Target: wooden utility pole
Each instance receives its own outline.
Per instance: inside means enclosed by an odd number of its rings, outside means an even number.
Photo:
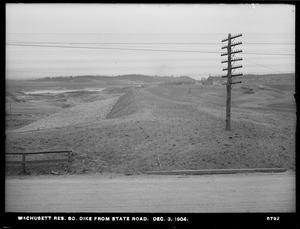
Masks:
[[[227,68],[224,68],[223,71],[227,71],[227,75],[223,76],[222,75],[222,79],[227,77],[227,83],[222,85],[226,85],[227,90],[226,107],[226,130],[231,130],[230,119],[231,121],[231,92],[232,86],[230,85],[234,84],[241,83],[241,81],[232,82],[232,77],[240,76],[244,74],[241,73],[237,74],[232,74],[232,70],[239,68],[242,68],[242,66],[233,66],[232,63],[243,60],[241,59],[243,58],[236,58],[232,59],[232,54],[242,52],[242,50],[232,50],[232,47],[242,44],[242,42],[237,42],[235,43],[233,42],[235,38],[242,36],[242,34],[231,36],[231,34],[228,34],[228,38],[227,38],[221,41],[223,42],[228,41],[228,42],[227,46],[224,46],[220,49],[227,49],[227,53],[222,53],[221,56],[223,56],[227,55],[227,60],[220,62],[222,63],[226,63],[227,61]]]

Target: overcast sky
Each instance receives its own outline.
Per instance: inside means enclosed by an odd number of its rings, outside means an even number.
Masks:
[[[220,55],[226,49],[220,49],[227,44],[220,42],[230,34],[243,34],[234,41],[244,42],[235,48],[244,50],[235,57],[242,57],[243,61],[237,63],[244,66],[236,72],[259,74],[288,72],[292,74],[295,70],[295,9],[293,5],[283,4],[237,4],[233,5],[221,4],[163,4],[159,5],[153,4],[6,4],[6,79],[19,79],[38,78],[48,76],[80,75],[84,74],[103,75],[111,76],[125,74],[170,75],[178,76],[185,75],[198,79],[212,75],[223,75],[222,68],[227,67],[220,62],[225,58]]]

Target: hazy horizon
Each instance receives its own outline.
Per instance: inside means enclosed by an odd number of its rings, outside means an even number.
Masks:
[[[66,75],[59,76],[61,75],[56,75],[58,76],[46,76],[29,78],[23,79],[24,78],[18,79],[17,78],[11,79],[7,79],[5,80],[12,81],[20,81],[35,80],[44,79],[50,77],[48,78],[63,77],[70,77]],[[132,75],[144,75],[142,74],[130,74],[116,75],[108,76],[102,75],[98,75],[94,74],[96,75],[73,75],[72,77],[88,76],[107,77],[114,77]],[[263,74],[245,74],[240,78],[241,80],[243,76],[253,75],[257,76],[272,75],[285,75],[294,74],[295,76],[295,73],[267,73]],[[180,77],[182,76],[164,75],[145,75],[143,76],[158,77]],[[202,80],[203,78],[207,78],[206,79],[210,76],[207,77],[204,77],[200,79],[196,79],[190,76],[187,75],[183,77],[189,77],[196,80]],[[221,76],[209,75],[212,77],[220,77],[221,79]]]
[[[6,79],[27,79],[60,76],[93,75],[104,75],[111,76],[129,74],[134,74],[170,76],[188,76],[197,80],[210,75],[218,76],[226,74],[221,70],[227,66],[220,62],[226,58],[220,56],[224,51],[221,47],[227,44],[221,42],[230,33],[234,35],[240,33],[244,36],[235,39],[244,43],[235,48],[244,51],[235,55],[244,59],[239,64],[244,65],[238,72],[245,74],[262,74],[295,73],[295,6],[286,4],[136,4],[6,4]]]

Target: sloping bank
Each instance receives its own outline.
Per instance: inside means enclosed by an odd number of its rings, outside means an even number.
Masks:
[[[57,128],[75,125],[77,124],[86,123],[97,121],[105,119],[107,115],[110,111],[118,98],[112,98],[104,100],[99,100],[94,102],[86,103],[81,104],[71,108],[66,109],[62,111],[51,115],[32,123],[17,130],[14,132],[18,132],[31,131],[45,129]]]
[[[127,116],[133,113],[137,110],[137,106],[136,104],[133,90],[129,90],[129,91],[124,94],[125,95],[120,96],[118,100],[110,111],[106,117],[108,119],[121,118],[119,117]]]

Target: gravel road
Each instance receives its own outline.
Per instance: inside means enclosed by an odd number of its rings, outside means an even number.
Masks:
[[[13,132],[21,132],[38,130],[45,129],[57,128],[84,123],[96,121],[105,119],[107,114],[108,114],[118,99],[119,98],[109,98],[111,99],[102,100],[81,104],[71,108],[66,109],[62,111],[51,115],[37,121],[19,129]]]
[[[102,177],[98,174],[93,175],[45,177],[41,176],[37,177],[7,178],[5,186],[5,212],[12,212],[193,212],[197,213],[230,212],[295,212],[295,173],[284,172],[286,173],[262,174],[264,173],[248,174],[191,176],[154,176]]]

